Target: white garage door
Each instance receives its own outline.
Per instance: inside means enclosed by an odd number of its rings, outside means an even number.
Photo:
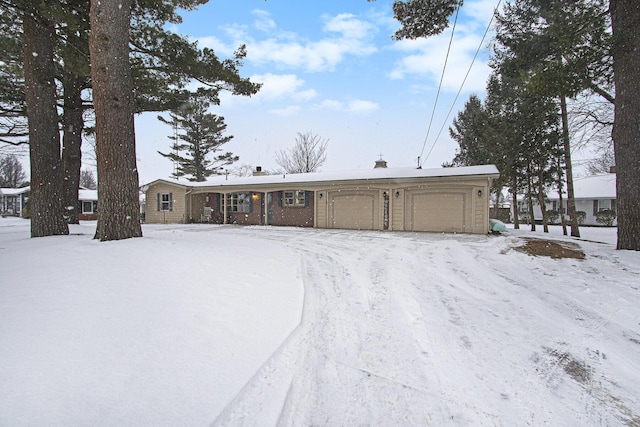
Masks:
[[[409,195],[410,209],[408,209],[406,221],[408,228],[413,231],[452,232],[465,232],[465,195],[461,193],[415,193]]]
[[[335,194],[332,198],[332,228],[367,230],[371,230],[376,228],[377,197],[377,193],[353,193],[349,194]]]

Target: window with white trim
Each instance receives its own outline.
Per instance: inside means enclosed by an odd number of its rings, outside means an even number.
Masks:
[[[95,213],[94,208],[94,202],[92,201],[82,201],[82,213],[85,214],[91,214]]]
[[[598,200],[597,203],[598,201],[597,211],[610,210],[611,210],[611,200],[609,199],[605,200]]]
[[[226,206],[228,212],[251,212],[251,193],[247,192],[248,193],[237,193],[227,194],[227,201]]]
[[[306,204],[306,198],[304,190],[297,190],[293,191],[284,191],[283,196],[283,202],[284,206],[293,207],[304,207]]]

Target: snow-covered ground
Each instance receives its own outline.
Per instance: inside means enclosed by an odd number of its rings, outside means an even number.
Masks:
[[[563,425],[640,425],[640,252],[615,251],[615,229],[582,229],[584,241],[568,238],[553,230],[551,236],[510,229],[502,236],[486,236],[369,232],[285,228],[188,225],[144,225],[145,238],[103,243],[92,240],[95,222],[72,227],[72,236],[30,239],[28,221],[0,218],[0,425],[100,426],[317,425]],[[587,256],[584,260],[534,257],[512,249],[522,244],[524,236],[578,243]]]

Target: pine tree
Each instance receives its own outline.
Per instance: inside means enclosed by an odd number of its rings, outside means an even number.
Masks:
[[[227,126],[224,122],[224,118],[208,112],[210,105],[204,98],[193,98],[191,102],[184,104],[181,109],[176,110],[169,115],[170,121],[158,115],[159,120],[177,130],[177,134],[169,137],[174,143],[172,147],[174,153],[157,153],[177,163],[177,170],[171,175],[176,179],[186,176],[189,181],[204,181],[212,175],[221,174],[224,167],[240,159],[229,152],[213,156],[217,152],[221,151],[220,147],[231,140],[234,136],[223,136]]]

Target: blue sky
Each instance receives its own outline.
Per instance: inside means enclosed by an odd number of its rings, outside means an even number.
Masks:
[[[172,29],[215,50],[219,57],[228,58],[239,45],[246,44],[249,51],[240,75],[264,84],[261,91],[251,98],[223,94],[220,106],[213,107],[212,112],[225,118],[227,133],[235,137],[222,148],[240,156],[239,163],[271,169],[276,168],[275,153],[294,144],[297,133],[311,132],[329,141],[328,157],[322,171],[371,168],[381,153],[391,167],[415,166],[421,151],[423,159],[431,151],[423,167],[437,167],[454,156],[456,145],[448,136],[448,127],[471,93],[483,96],[489,71],[487,64],[489,37],[485,42],[449,118],[445,120],[489,22],[498,0],[467,0],[461,9],[440,95],[426,145],[425,141],[451,34],[450,29],[438,37],[413,41],[394,41],[390,38],[399,25],[392,17],[391,1],[341,0],[212,0],[196,10],[182,14],[184,22]],[[168,177],[172,171],[172,163],[156,152],[169,150],[171,129],[156,119],[157,114],[144,114],[136,118],[137,148],[141,183]],[[433,140],[445,125],[435,145]]]

